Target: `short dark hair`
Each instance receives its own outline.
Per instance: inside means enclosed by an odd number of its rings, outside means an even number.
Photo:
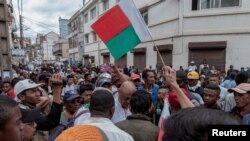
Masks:
[[[92,74],[89,73],[85,73],[84,75],[84,79],[85,79],[90,75]]]
[[[217,74],[213,74],[213,73],[209,75],[209,79],[211,77],[215,77],[219,79],[220,81],[220,76]]]
[[[250,75],[246,72],[240,72],[236,75],[235,80],[236,84],[238,85],[242,83],[247,83],[249,76]]]
[[[69,78],[74,78],[74,76],[72,75],[68,75],[67,77],[67,81]]]
[[[114,99],[111,91],[105,88],[99,87],[95,89],[91,96],[89,109],[91,113],[93,111],[105,112],[109,110],[113,107],[114,107]]]
[[[147,78],[149,72],[155,73],[151,70],[146,69],[146,71],[145,69],[142,73],[142,78],[145,79]]]
[[[37,80],[37,82],[44,81],[47,83],[49,82],[50,75],[47,73],[40,73],[42,74],[38,75]]]
[[[158,88],[160,89],[168,89],[170,88],[164,85],[163,85]]]
[[[131,111],[134,114],[145,114],[143,115],[147,114],[148,111],[151,106],[152,102],[150,93],[146,92],[148,91],[142,90],[137,90],[132,96],[130,101]]]
[[[204,87],[208,89],[215,90],[219,95],[221,91],[219,86],[215,84],[209,84]]]
[[[13,78],[11,82],[11,86],[13,87],[22,79],[18,78]]]
[[[201,108],[195,107],[197,108],[188,108],[180,110],[173,114],[166,120],[165,125],[165,131],[163,139],[165,141],[207,141],[208,127],[210,125],[235,125],[239,124],[230,114],[223,111],[213,109]]]
[[[17,107],[15,106],[19,106],[18,105],[14,100],[9,97],[8,96],[0,95],[0,114],[1,112],[0,117],[0,130],[3,130],[5,126],[7,120],[8,120],[12,117],[11,113],[11,109]]]
[[[80,95],[86,91],[90,90],[93,91],[95,87],[93,86],[95,85],[89,84],[81,84],[79,87],[78,91],[79,95]]]

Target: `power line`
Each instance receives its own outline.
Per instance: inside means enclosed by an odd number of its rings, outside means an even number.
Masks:
[[[55,30],[47,27],[48,26],[38,23],[34,22],[25,18],[23,19],[25,19],[32,23],[33,23],[39,26],[44,28],[55,32]],[[57,32],[57,31],[56,30],[56,32]]]
[[[38,25],[46,26],[46,29],[48,25],[49,26],[55,28],[60,31],[64,31],[68,32],[68,30],[63,28],[58,27],[51,25],[41,22],[28,18],[24,16],[23,15],[24,19],[25,19],[33,23],[40,24]]]

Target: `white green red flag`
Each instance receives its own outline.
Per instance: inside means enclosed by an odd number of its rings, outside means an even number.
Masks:
[[[150,40],[151,38],[150,34],[146,25],[139,11],[136,7],[133,1],[134,0],[120,0],[119,4],[114,6],[102,15],[95,23],[91,25],[92,28],[96,33],[99,37],[105,44],[108,48],[111,54],[116,60],[120,58],[139,44],[139,43]]]

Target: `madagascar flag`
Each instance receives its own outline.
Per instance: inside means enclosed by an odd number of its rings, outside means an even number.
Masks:
[[[135,6],[133,2],[133,0],[120,0],[119,4],[113,7],[109,10],[103,15],[93,24],[91,26],[96,33],[103,42],[105,43],[109,50],[112,56],[116,59],[118,59],[124,55],[129,51],[138,45],[139,43],[150,40],[150,35],[147,27],[139,11]]]

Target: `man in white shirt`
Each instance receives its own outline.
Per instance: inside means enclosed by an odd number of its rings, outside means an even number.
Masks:
[[[64,89],[64,91],[63,89],[64,93],[68,91],[76,91],[76,85],[74,83],[74,76],[72,75],[68,75],[67,78],[67,84]]]
[[[196,66],[194,61],[191,61],[189,67],[188,65],[188,70],[189,72],[193,71],[197,71],[197,66]]]
[[[82,122],[83,125],[92,125],[97,127],[101,129],[106,135],[110,141],[134,141],[134,140],[131,135],[123,131],[114,125],[110,119],[112,118],[114,111],[114,99],[112,95],[112,92],[109,90],[108,89],[99,87],[95,89],[91,97],[89,111],[90,109],[91,117]]]
[[[119,96],[115,97],[115,109],[114,114],[112,118],[112,122],[115,123],[125,120],[126,120],[127,116],[131,115],[131,113],[129,109],[129,104],[131,97],[134,92],[136,92],[136,88],[134,84],[133,83],[129,81],[124,81],[118,90],[118,95]]]

